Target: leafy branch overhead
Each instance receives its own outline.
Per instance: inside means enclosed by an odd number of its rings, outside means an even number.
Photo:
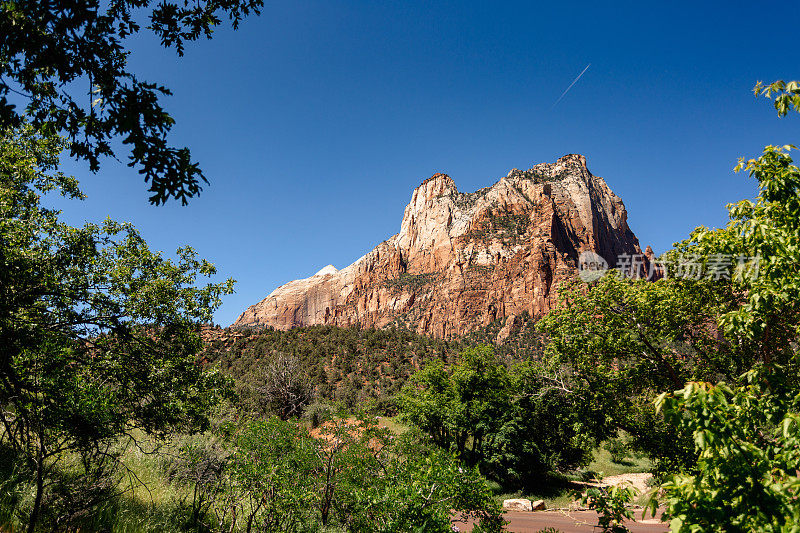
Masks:
[[[782,79],[765,86],[759,81],[753,89],[756,96],[762,95],[770,99],[774,93],[775,97],[774,105],[780,117],[786,116],[791,109],[800,112],[800,82],[794,81],[784,82]]]
[[[172,94],[167,87],[143,80],[128,69],[129,39],[144,27],[155,35],[164,47],[173,47],[182,56],[186,42],[209,37],[226,16],[235,29],[246,16],[259,13],[264,0],[235,0],[161,1],[151,8],[152,0],[51,0],[7,0],[0,3],[0,127],[17,126],[25,119],[38,128],[68,136],[71,157],[88,161],[93,172],[99,170],[101,158],[118,156],[115,142],[120,141],[128,150],[129,166],[137,169],[149,185],[150,203],[162,204],[172,197],[185,203],[200,192],[207,179],[187,148],[175,148],[168,143],[168,134],[175,121],[160,104],[160,98]]]

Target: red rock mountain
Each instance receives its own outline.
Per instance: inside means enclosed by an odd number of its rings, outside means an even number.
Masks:
[[[555,306],[557,283],[575,275],[580,252],[594,251],[614,266],[617,255],[641,253],[638,241],[627,225],[625,206],[602,179],[589,173],[584,156],[571,154],[561,158],[554,164],[539,164],[524,172],[516,169],[490,187],[471,193],[459,193],[451,177],[436,173],[414,190],[404,213],[399,232],[341,271],[329,265],[310,278],[288,282],[242,313],[232,326],[270,326],[280,329],[319,324],[346,326],[381,327],[393,323],[403,324],[421,333],[447,338],[460,335],[498,319],[505,319],[507,333],[515,317],[525,312],[536,319]]]

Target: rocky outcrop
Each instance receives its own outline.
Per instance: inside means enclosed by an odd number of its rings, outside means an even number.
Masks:
[[[346,326],[382,327],[395,322],[436,337],[456,337],[501,318],[508,327],[523,313],[539,318],[556,304],[556,284],[575,275],[580,252],[595,251],[613,267],[621,254],[642,254],[637,239],[628,227],[625,206],[602,179],[591,174],[582,155],[566,155],[553,164],[539,164],[526,171],[514,170],[490,187],[471,193],[459,193],[451,177],[436,173],[414,190],[404,213],[399,233],[376,246],[372,251],[340,271],[330,264],[310,278],[289,282],[243,312],[232,326],[270,326],[281,329],[318,324]]]

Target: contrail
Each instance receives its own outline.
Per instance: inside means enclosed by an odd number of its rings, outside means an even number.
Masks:
[[[589,63],[583,70],[573,81],[566,89],[557,100],[553,105],[554,108],[567,93],[572,87],[582,76],[588,69],[591,65],[591,63]]]

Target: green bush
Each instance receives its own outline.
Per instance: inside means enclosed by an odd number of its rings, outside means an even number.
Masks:
[[[598,526],[603,533],[626,533],[630,530],[624,525],[624,520],[634,520],[634,513],[628,506],[637,495],[637,491],[631,487],[616,485],[611,487],[589,488],[581,502],[598,513]]]

